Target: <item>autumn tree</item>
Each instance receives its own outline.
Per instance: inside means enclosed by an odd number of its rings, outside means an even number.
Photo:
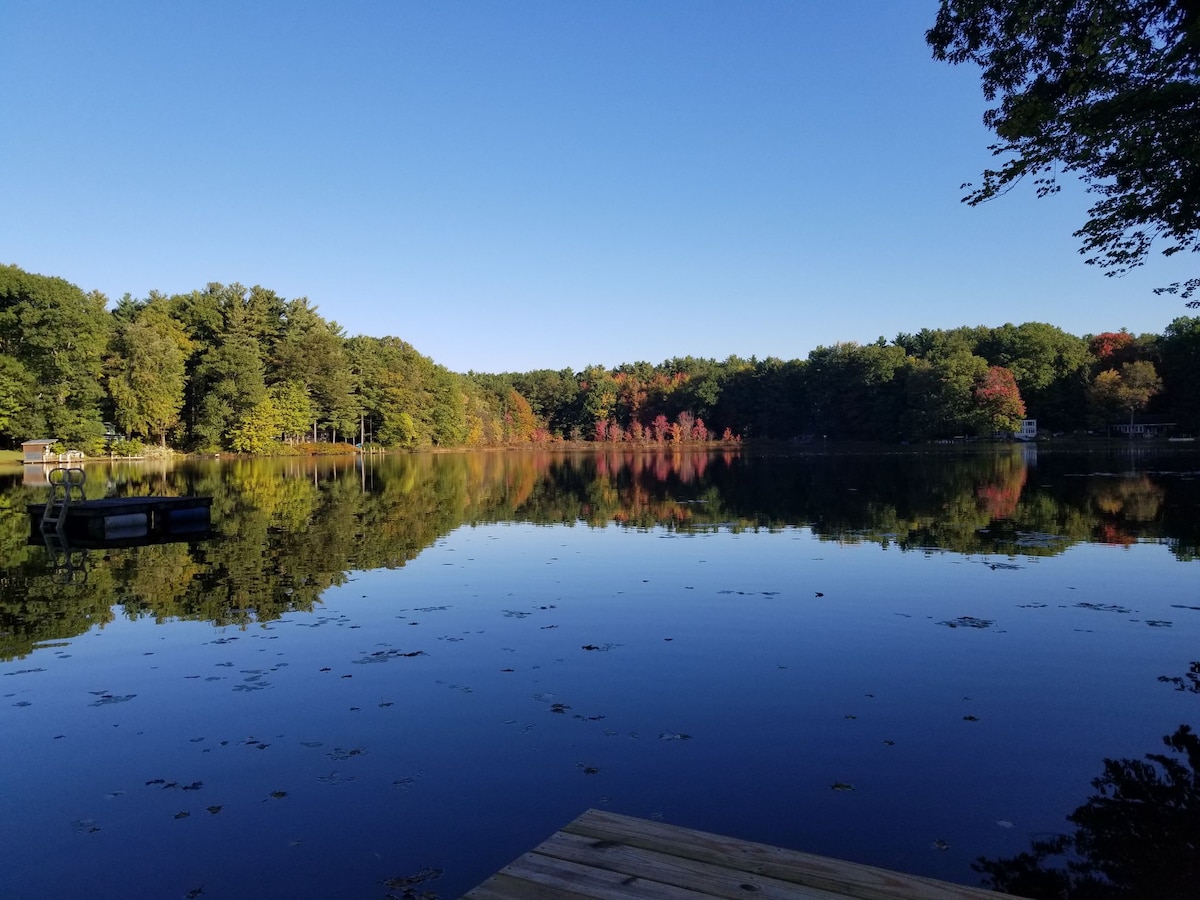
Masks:
[[[1162,383],[1153,364],[1149,361],[1142,360],[1123,364],[1120,370],[1108,369],[1100,373],[1092,383],[1090,398],[1099,409],[1124,410],[1129,411],[1130,433],[1132,437],[1135,412],[1144,408],[1152,398],[1162,390]]]
[[[972,62],[981,67],[984,98],[991,105],[983,120],[999,139],[990,149],[1000,161],[963,200],[973,206],[999,196],[1028,176],[1040,197],[1060,191],[1059,173],[1077,173],[1089,191],[1098,197],[1077,235],[1087,262],[1116,275],[1142,265],[1155,242],[1162,242],[1164,256],[1200,248],[1200,34],[1200,4],[1186,0],[942,0],[935,22],[925,36],[935,58],[954,64]],[[1200,285],[1200,277],[1162,289],[1189,298]]]
[[[999,366],[992,366],[977,380],[974,390],[974,399],[981,415],[985,430],[993,432],[1014,432],[1020,430],[1026,411],[1025,404],[1021,397],[1014,375],[1009,369]]]
[[[1133,345],[1135,336],[1126,331],[1119,332],[1105,332],[1092,336],[1088,343],[1091,353],[1102,362],[1107,362]]]
[[[514,389],[510,389],[506,397],[504,419],[507,440],[521,443],[533,441],[536,431],[541,427],[528,402]]]

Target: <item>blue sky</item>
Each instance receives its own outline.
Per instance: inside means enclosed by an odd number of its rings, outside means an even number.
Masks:
[[[306,296],[350,334],[396,335],[455,371],[518,371],[664,359],[677,355],[803,358],[817,345],[937,327],[1045,320],[1078,335],[1116,329],[1155,333],[1187,310],[1178,298],[1154,296],[1151,288],[1195,273],[1160,257],[1126,278],[1110,279],[1083,263],[1071,233],[1083,223],[1088,196],[1075,186],[1042,201],[1027,186],[979,209],[960,204],[961,188],[990,162],[977,70],[933,62],[922,37],[935,15],[935,0],[553,0],[425,0],[421,2],[5,2],[0,7],[0,167],[5,199],[0,225],[0,260],[118,297],[191,291],[213,281],[264,285],[289,298]]]

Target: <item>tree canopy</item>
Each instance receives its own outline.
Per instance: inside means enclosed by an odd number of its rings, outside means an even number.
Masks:
[[[1097,199],[1077,233],[1086,261],[1116,276],[1142,264],[1156,242],[1166,256],[1200,249],[1200,8],[1199,0],[942,0],[935,23],[925,35],[936,59],[956,64],[971,61],[981,67],[983,95],[992,105],[983,118],[1000,140],[989,149],[1003,161],[998,168],[985,170],[982,182],[963,199],[972,206],[1004,193],[1027,176],[1033,178],[1039,197],[1059,191],[1058,173],[1076,172]],[[1200,286],[1200,277],[1158,289],[1190,298]]]
[[[351,441],[404,449],[590,441],[644,446],[762,439],[787,440],[924,441],[1012,433],[1028,415],[1043,433],[1124,427],[1113,419],[1142,414],[1184,434],[1200,434],[1200,404],[1192,387],[1200,350],[1200,317],[1176,319],[1161,335],[1112,331],[1077,337],[1045,322],[929,329],[864,344],[844,342],[814,348],[803,360],[676,357],[663,361],[513,373],[453,373],[397,337],[347,336],[304,298],[288,300],[261,286],[211,284],[186,294],[125,297],[108,309],[105,298],[58,279],[0,265],[0,445],[12,447],[29,437],[52,437],[91,454],[104,451],[111,424],[134,439],[120,450],[138,450],[145,439],[179,449],[249,453],[320,452],[318,445]]]

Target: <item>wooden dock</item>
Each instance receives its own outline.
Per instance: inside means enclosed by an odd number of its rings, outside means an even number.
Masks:
[[[114,542],[130,543],[181,540],[204,536],[209,531],[212,497],[130,497],[89,500],[74,500],[61,505],[63,519],[60,534],[75,545],[85,546],[88,541],[101,546]],[[47,504],[29,504],[27,508],[30,516],[30,542],[40,542],[43,534],[43,515]]]
[[[588,810],[538,847],[519,858],[465,895],[470,900],[514,900],[649,898],[656,900],[701,900],[705,898],[763,898],[767,900],[843,900],[850,897],[865,900],[994,900],[1002,895],[980,888],[970,887],[736,839],[598,810]]]

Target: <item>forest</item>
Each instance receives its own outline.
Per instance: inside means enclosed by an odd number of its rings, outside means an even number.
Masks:
[[[340,443],[399,449],[479,447],[580,442],[657,445],[740,440],[921,442],[1008,434],[1033,417],[1041,434],[1097,431],[1142,415],[1169,424],[1176,434],[1200,432],[1200,397],[1189,382],[1200,367],[1200,317],[1178,316],[1159,334],[1134,335],[1122,330],[1078,336],[1041,322],[921,330],[866,344],[848,342],[816,347],[803,360],[677,357],[665,361],[515,373],[452,373],[398,337],[349,336],[305,298],[287,299],[264,287],[213,283],[189,293],[109,300],[101,293],[12,265],[0,266],[0,444],[12,448],[31,438],[51,438],[88,453],[132,454],[148,447],[208,453],[280,454]]]

